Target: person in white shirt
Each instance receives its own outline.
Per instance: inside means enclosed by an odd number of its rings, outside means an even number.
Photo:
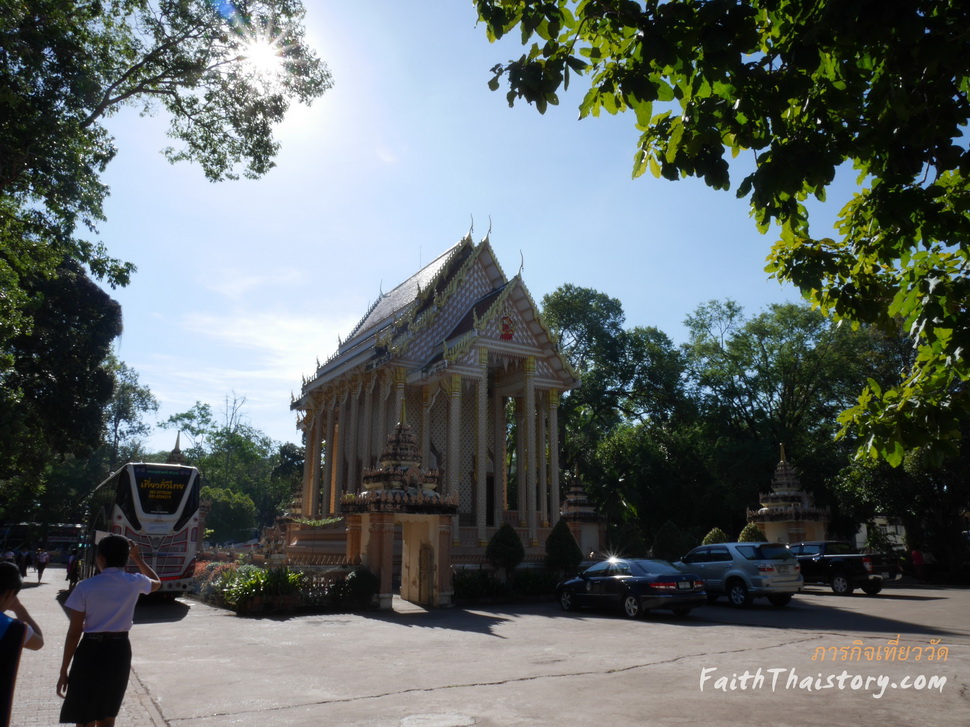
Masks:
[[[134,610],[139,596],[156,591],[161,585],[158,576],[142,557],[138,546],[120,535],[107,535],[97,544],[96,563],[101,572],[81,582],[72,590],[65,603],[70,621],[64,647],[61,670],[57,684],[57,693],[64,698],[60,714],[60,722],[74,723],[80,727],[113,727],[127,688],[131,664],[131,650],[128,634],[132,626]],[[140,573],[128,573],[124,569],[130,557]]]
[[[50,559],[49,553],[45,550],[38,548],[34,561],[37,574],[37,580],[39,584],[42,579],[44,571],[49,563]]]

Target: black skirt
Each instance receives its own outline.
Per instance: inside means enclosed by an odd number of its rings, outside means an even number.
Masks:
[[[85,723],[117,717],[120,710],[129,679],[131,664],[131,649],[129,640],[125,637],[100,639],[83,636],[74,655],[69,672],[67,693],[60,712],[60,723]]]

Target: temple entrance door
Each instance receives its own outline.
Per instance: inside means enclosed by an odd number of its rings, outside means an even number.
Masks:
[[[433,601],[435,572],[434,549],[430,544],[422,544],[420,549],[418,578],[419,582],[419,604],[425,606],[434,606]]]
[[[401,555],[400,597],[405,600],[427,607],[435,607],[439,589],[437,567],[437,559],[435,538],[437,534],[437,517],[429,515],[400,515],[398,521],[401,525],[403,545]]]

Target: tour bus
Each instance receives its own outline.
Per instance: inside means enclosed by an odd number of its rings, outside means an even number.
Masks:
[[[123,535],[139,545],[146,562],[154,569],[161,581],[160,593],[172,597],[191,588],[197,554],[201,541],[199,503],[202,478],[197,468],[176,464],[152,463],[127,463],[111,475],[94,490],[88,501],[88,532],[82,560],[85,565],[85,577],[94,573],[94,546],[103,535],[110,533]],[[129,564],[128,570],[137,572],[137,568]]]

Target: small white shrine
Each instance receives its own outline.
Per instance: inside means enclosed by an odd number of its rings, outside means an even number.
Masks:
[[[780,444],[780,459],[772,479],[771,492],[759,494],[760,510],[747,510],[747,521],[759,524],[769,542],[790,543],[826,539],[826,528],[830,518],[829,508],[820,508],[815,505],[812,495],[801,488],[798,477],[786,458],[784,444]]]

